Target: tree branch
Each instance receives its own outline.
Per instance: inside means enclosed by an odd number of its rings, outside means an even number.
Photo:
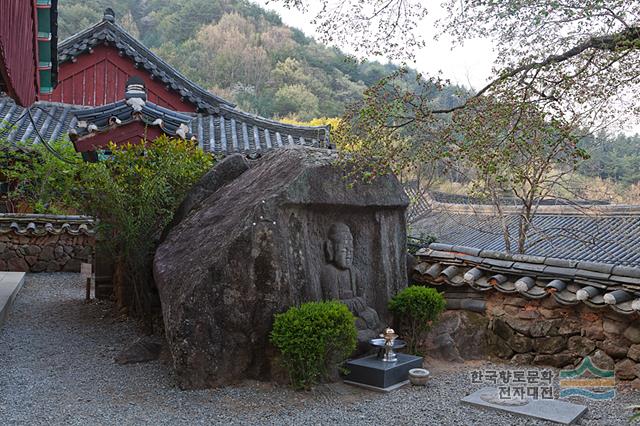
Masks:
[[[613,34],[601,36],[595,36],[560,54],[556,55],[551,55],[542,61],[534,62],[511,69],[507,69],[496,79],[486,85],[470,98],[461,104],[450,108],[431,110],[431,114],[443,114],[450,113],[465,107],[469,100],[479,97],[498,84],[521,73],[534,69],[540,69],[550,65],[561,63],[573,58],[590,49],[613,52],[624,45],[623,41],[628,43],[640,40],[640,27],[629,27],[619,32]]]

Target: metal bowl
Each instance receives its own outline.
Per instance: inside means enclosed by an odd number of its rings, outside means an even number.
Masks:
[[[385,346],[385,339],[383,338],[376,338],[374,339],[370,339],[369,342],[371,345],[377,348],[384,348]],[[406,347],[406,343],[404,340],[398,339],[394,339],[392,349],[400,349]]]

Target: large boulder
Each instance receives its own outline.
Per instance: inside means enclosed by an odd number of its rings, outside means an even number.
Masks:
[[[170,229],[154,256],[154,276],[161,299],[166,334],[179,384],[183,388],[204,388],[236,382],[244,378],[269,379],[272,349],[268,342],[274,314],[306,301],[341,298],[359,318],[362,330],[388,321],[387,301],[406,285],[406,255],[405,212],[409,200],[394,176],[379,177],[369,184],[348,182],[342,169],[335,165],[336,154],[331,151],[308,148],[289,148],[274,151],[264,156],[245,171],[238,173],[245,166],[236,161],[234,167],[220,163],[217,167],[228,167],[232,173],[218,173],[219,177],[239,174],[235,179],[214,179],[220,186],[210,195],[199,186]]]
[[[487,335],[488,325],[488,319],[484,315],[474,312],[463,310],[447,310],[441,315],[436,324],[429,332],[422,346],[427,356],[452,362],[462,362],[466,360],[482,359],[488,355],[488,339]]]

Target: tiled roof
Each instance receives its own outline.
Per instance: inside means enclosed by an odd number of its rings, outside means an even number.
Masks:
[[[493,201],[489,198],[483,198],[460,194],[447,193],[439,191],[429,191],[428,195],[434,202],[452,204],[461,204],[488,205],[492,205]],[[539,205],[544,206],[571,205],[579,204],[586,205],[605,205],[610,203],[608,201],[578,200],[568,200],[560,198],[547,198],[539,200]],[[500,197],[500,203],[507,205],[521,205],[521,200],[514,197]]]
[[[147,70],[153,78],[164,83],[167,87],[177,92],[187,100],[198,107],[198,111],[209,113],[215,113],[222,104],[233,108],[234,104],[209,92],[193,82],[173,67],[160,58],[129,34],[115,22],[114,12],[108,8],[102,21],[62,41],[58,46],[58,58],[60,64],[69,61],[99,45],[107,44],[115,46],[122,54],[134,61],[137,67]]]
[[[291,125],[268,119],[244,112],[237,109],[221,105],[219,115],[206,115],[198,114],[191,124],[191,128],[198,141],[203,141],[204,146],[214,152],[219,151],[245,152],[252,151],[254,146],[259,150],[267,150],[286,145],[303,145],[322,148],[330,148],[330,133],[329,126],[320,126],[316,127]]]
[[[525,252],[530,255],[631,266],[640,267],[640,208],[626,208],[619,214],[604,206],[602,213],[568,214],[535,214],[527,239]],[[501,224],[498,217],[486,214],[456,213],[439,210],[432,211],[412,226],[410,232],[417,235],[421,232],[434,236],[437,242],[462,246],[477,247],[481,249],[502,252],[506,251]],[[517,248],[518,224],[518,216],[512,215],[506,218],[513,251]]]
[[[609,307],[616,312],[626,314],[640,312],[640,268],[592,262],[579,262],[549,257],[525,255],[510,255],[500,252],[447,244],[433,243],[428,248],[419,250],[416,255],[420,261],[413,270],[414,279],[436,285],[448,284],[455,287],[468,286],[479,292],[494,290],[508,294],[519,294],[526,298],[537,299],[552,297],[559,303],[565,305],[575,305],[582,302],[593,308],[602,308]]]
[[[53,141],[66,137],[69,128],[75,125],[76,120],[72,110],[83,108],[71,105],[49,102],[36,102],[32,108],[32,115],[42,136],[49,141]],[[37,136],[31,121],[28,116],[24,114],[26,109],[18,105],[11,99],[3,94],[0,94],[0,139],[7,140],[13,143],[33,141]]]
[[[10,214],[0,213],[0,234],[12,233],[18,235],[34,236],[53,235],[68,234],[73,236],[82,235],[94,236],[95,232],[95,222],[91,217],[83,216],[68,216],[33,214]]]
[[[77,119],[76,125],[69,131],[81,138],[94,132],[103,132],[108,131],[115,126],[124,126],[137,120],[141,121],[147,125],[159,126],[168,136],[186,138],[189,133],[189,125],[193,119],[191,115],[170,110],[161,106],[148,102],[139,105],[136,110],[125,99],[114,103],[94,108],[74,111]]]
[[[309,127],[288,125],[249,114],[224,105],[219,106],[219,113],[213,114],[178,113],[147,102],[149,110],[156,114],[167,114],[174,118],[178,117],[187,117],[191,120],[188,125],[189,131],[197,140],[203,150],[219,154],[228,154],[237,152],[248,153],[257,153],[287,145],[303,145],[323,148],[329,146],[329,127]],[[65,138],[71,128],[75,128],[79,121],[74,114],[80,114],[84,119],[93,118],[101,122],[110,118],[115,110],[122,107],[122,101],[116,103],[95,108],[90,108],[50,102],[37,102],[32,108],[32,114],[42,136],[50,141]],[[0,138],[14,143],[33,141],[37,136],[28,116],[23,115],[24,109],[5,96],[0,96]],[[127,106],[123,113],[127,116],[134,110]],[[11,127],[7,126],[16,123]]]

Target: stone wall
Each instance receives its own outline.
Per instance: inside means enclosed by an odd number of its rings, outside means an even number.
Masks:
[[[93,237],[84,236],[72,236],[65,234],[61,235],[31,236],[5,235],[0,235],[0,270],[9,271],[44,272],[55,272],[59,271],[70,272],[80,272],[80,263],[86,262],[93,253],[94,243]]]
[[[620,380],[633,380],[635,385],[640,386],[640,329],[637,314],[623,315],[608,310],[595,310],[583,304],[572,306],[561,305],[551,297],[540,300],[528,300],[521,297],[505,295],[500,293],[492,293],[487,296],[487,316],[489,320],[489,332],[487,336],[487,347],[490,354],[517,364],[549,365],[560,368],[571,368],[579,364],[585,356],[589,356],[595,365],[604,369],[615,370],[616,378]]]
[[[94,256],[95,239],[93,229],[93,221],[89,218],[73,216],[23,215],[6,215],[0,215],[0,270],[9,271],[40,272],[80,272],[80,263],[90,261]]]
[[[605,370],[614,370],[617,380],[630,381],[634,387],[640,388],[640,323],[637,315],[622,315],[608,310],[595,310],[585,305],[565,306],[550,298],[530,300],[514,295],[506,295],[496,292],[491,292],[486,295],[486,312],[482,314],[466,310],[450,309],[445,311],[423,344],[426,355],[455,362],[466,360],[495,357],[519,365],[553,366],[559,368],[574,368],[588,355],[595,365]]]

